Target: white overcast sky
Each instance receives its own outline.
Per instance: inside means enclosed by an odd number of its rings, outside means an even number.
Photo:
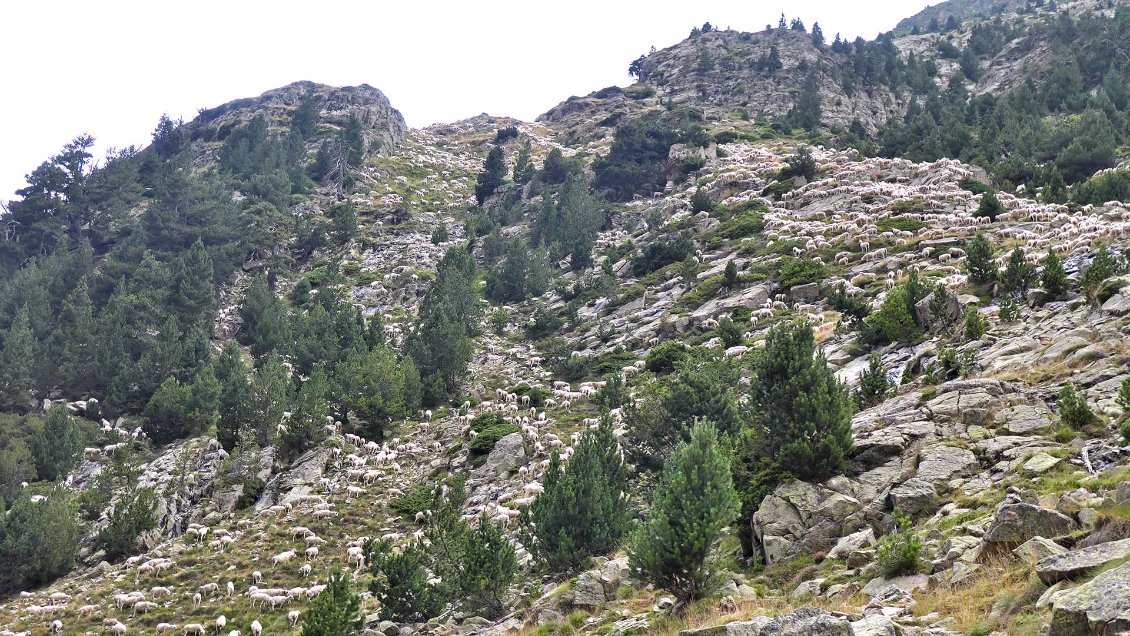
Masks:
[[[0,0],[0,200],[11,199],[30,171],[80,133],[95,136],[99,158],[106,148],[146,144],[161,113],[190,120],[199,110],[303,79],[334,85],[370,84],[382,90],[411,126],[453,121],[485,112],[531,120],[563,99],[614,84],[626,85],[628,63],[653,46],[662,49],[686,37],[691,27],[708,21],[719,27],[758,31],[781,15],[801,17],[808,27],[818,20],[829,40],[837,33],[870,39],[930,4],[919,0],[632,0],[364,1],[321,0],[316,2],[229,0],[138,0]]]

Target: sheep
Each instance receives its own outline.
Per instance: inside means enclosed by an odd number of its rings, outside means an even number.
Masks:
[[[206,633],[206,629],[204,625],[199,623],[191,623],[184,626],[184,636],[189,636],[190,634],[194,634],[198,636],[204,636]]]
[[[180,627],[176,624],[172,624],[163,622],[156,625],[156,634],[162,634],[168,632],[172,632],[178,629]]]
[[[256,619],[251,623],[250,627],[252,636],[261,636],[262,632],[262,626],[260,622]]]
[[[241,636],[241,632],[238,630],[231,630],[228,636]]]
[[[299,610],[293,610],[287,613],[288,619],[290,623],[291,627],[295,627],[299,620],[301,613]]]
[[[311,574],[312,570],[312,564],[306,563],[301,567],[299,571],[302,578],[307,578]]]
[[[57,604],[69,602],[72,599],[71,595],[61,592],[55,592],[50,595],[49,599],[52,603]]]
[[[150,588],[150,595],[154,597],[158,597],[165,596],[171,594],[170,588],[163,586],[155,586]]]
[[[63,629],[63,624],[61,620],[56,619],[52,621],[50,625],[52,632],[56,634],[60,633]]]
[[[311,546],[305,550],[305,557],[307,561],[311,561],[318,556],[319,549],[315,546]]]
[[[234,596],[235,592],[235,585],[233,581],[228,581],[226,587],[228,597]]]
[[[226,627],[227,621],[226,616],[222,615],[216,618],[215,623],[217,630],[217,634]]]
[[[78,608],[77,612],[80,617],[85,618],[90,616],[97,612],[99,608],[95,605],[84,605]]]
[[[254,570],[251,575],[256,585],[260,583],[262,579],[262,574],[259,570]]]
[[[296,550],[287,550],[272,557],[272,563],[275,565],[283,564],[288,562],[292,559],[296,557]]]
[[[219,589],[218,583],[213,582],[211,583],[205,584],[198,587],[199,592],[206,595],[212,595],[217,593]]]
[[[117,621],[116,623],[107,629],[116,636],[123,636],[127,633],[128,629],[126,625]]]
[[[198,592],[193,595],[193,606],[197,608],[200,606],[202,599],[202,595]]]

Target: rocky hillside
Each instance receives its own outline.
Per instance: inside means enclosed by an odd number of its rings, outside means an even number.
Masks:
[[[93,173],[91,185],[116,183],[116,199],[91,186],[99,216],[53,238],[74,249],[15,267],[0,289],[2,392],[0,495],[12,506],[0,527],[0,558],[27,588],[0,599],[0,634],[299,633],[336,571],[349,572],[367,634],[990,634],[1104,635],[1130,630],[1130,371],[1130,265],[1130,192],[1119,193],[1126,169],[1106,169],[1051,197],[1045,184],[1010,188],[971,162],[878,157],[832,141],[855,120],[877,132],[916,98],[882,83],[848,92],[851,58],[794,29],[752,34],[710,30],[640,60],[638,84],[567,100],[532,123],[488,116],[412,130],[378,89],[298,83],[204,111],[191,123],[158,127],[153,146]],[[629,512],[632,527],[652,521],[660,468],[695,416],[733,426],[722,443],[742,507],[709,542],[715,585],[687,603],[631,567],[629,534],[571,570],[548,565],[528,518],[555,487],[555,456],[572,463],[600,433],[630,476],[613,502]],[[833,473],[800,481],[761,451],[770,357],[785,327],[810,334],[818,355],[800,362],[831,372],[849,440]],[[487,606],[451,597],[414,615],[393,604],[388,585],[417,585],[418,600],[459,576],[434,555],[460,518],[477,531],[492,527],[503,537],[491,554],[515,568]],[[802,73],[817,84],[825,127],[781,130],[802,89]],[[41,510],[79,519],[64,540],[29,523]],[[929,33],[895,38],[896,55],[935,48],[943,35]],[[1033,52],[1012,41],[995,54],[1013,78]],[[949,3],[900,27],[977,10],[977,3]],[[85,214],[32,198],[16,214]],[[979,82],[989,94],[1013,85],[989,63]],[[436,559],[394,576],[390,556]],[[69,445],[76,454],[58,475],[49,449]],[[448,519],[434,493],[465,489]],[[14,365],[14,351],[67,364]],[[74,565],[44,558],[31,566],[19,556],[68,553]],[[961,70],[948,59],[934,85]]]

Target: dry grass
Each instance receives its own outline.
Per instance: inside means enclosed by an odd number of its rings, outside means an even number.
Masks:
[[[1038,627],[1041,621],[1033,618],[1039,614],[1031,607],[1045,588],[1028,564],[1011,561],[1005,555],[983,564],[979,572],[961,585],[939,587],[916,596],[916,604],[911,608],[914,615],[921,616],[936,612],[943,616],[953,618],[952,630],[962,633],[986,633],[996,630],[1002,630],[1010,634],[1029,633],[1032,626]]]

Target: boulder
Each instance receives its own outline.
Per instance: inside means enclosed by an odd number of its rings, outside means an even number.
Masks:
[[[1053,456],[1045,452],[1038,452],[1027,460],[1022,467],[1023,471],[1030,475],[1038,475],[1046,472],[1060,463],[1062,459]]]
[[[607,602],[605,590],[600,578],[600,572],[596,570],[589,570],[578,575],[572,589],[572,605],[586,607],[598,607]]]
[[[917,478],[933,484],[943,483],[957,476],[964,476],[981,468],[975,455],[967,449],[945,445],[937,445],[925,449],[920,453]]]
[[[995,415],[994,420],[998,425],[1003,427],[1009,434],[1024,435],[1029,434],[1048,427],[1051,423],[1051,412],[1044,404],[1022,404],[1002,410]]]
[[[893,587],[902,592],[910,593],[919,589],[924,589],[928,586],[929,578],[923,574],[916,574],[890,578],[878,577],[873,579],[864,586],[862,592],[870,597],[875,597],[884,595],[888,589]]]
[[[763,500],[753,519],[753,530],[768,564],[805,552],[812,552],[831,549],[844,531],[845,519],[863,507],[858,500],[823,486],[815,486],[799,480],[794,480],[780,485]]]
[[[998,507],[992,523],[985,534],[984,539],[986,543],[1019,544],[1038,536],[1052,538],[1069,534],[1077,528],[1076,522],[1069,517],[1053,510],[1027,503],[1007,503]]]
[[[938,507],[939,501],[935,486],[922,478],[914,477],[892,488],[889,495],[892,508],[899,510],[912,517],[932,512]]]
[[[1121,481],[1116,487],[1114,495],[1114,499],[1117,504],[1121,504],[1130,503],[1130,481]]]
[[[851,622],[850,625],[854,636],[902,636],[904,633],[903,629],[886,616],[881,614],[874,614],[857,621]]]
[[[494,447],[488,455],[483,465],[473,470],[471,474],[472,479],[478,481],[492,481],[500,479],[526,462],[526,457],[521,433],[517,432],[505,436],[498,440]]]
[[[1062,580],[1078,578],[1104,565],[1130,557],[1130,538],[1093,545],[1079,549],[1050,555],[1043,558],[1036,565],[1036,573],[1045,584],[1050,585]]]
[[[384,620],[386,621],[380,621],[376,629],[377,632],[385,636],[399,636],[400,630],[396,624],[390,621]]]
[[[873,529],[869,527],[865,529],[845,536],[838,540],[836,544],[828,554],[828,558],[833,558],[844,559],[852,552],[867,547],[875,545],[876,539]]]
[[[1100,634],[1112,634],[1130,630],[1130,562],[1098,575],[1090,581],[1074,588],[1057,592],[1051,599],[1053,609],[1052,618],[1047,636],[1090,636]]]
[[[1055,542],[1046,538],[1037,536],[1027,541],[1012,551],[1013,555],[1023,560],[1035,563],[1047,557],[1065,553],[1067,549]]]
[[[796,285],[790,288],[788,294],[791,302],[810,302],[816,300],[820,297],[819,285],[816,283],[810,283],[808,284]]]
[[[939,293],[937,289],[915,304],[914,309],[916,322],[920,325],[935,326],[935,322],[943,324],[942,316],[936,316],[931,306],[935,301],[935,295]],[[945,294],[944,305],[949,315],[944,317],[949,320],[956,320],[962,315],[961,305],[958,297],[947,289],[941,288]]]
[[[811,580],[802,582],[795,588],[791,594],[792,598],[797,600],[819,595],[823,584],[826,579],[821,578]]]
[[[1130,294],[1125,294],[1120,291],[1112,296],[1103,304],[1101,308],[1103,312],[1116,316],[1123,316],[1130,312]]]
[[[679,636],[761,636],[763,628],[774,619],[768,617],[754,617],[747,621],[740,621],[714,627],[683,630],[679,632]]]
[[[777,617],[773,619],[762,628],[759,636],[854,636],[850,623],[846,618],[834,615],[826,611],[810,607],[805,607]]]

